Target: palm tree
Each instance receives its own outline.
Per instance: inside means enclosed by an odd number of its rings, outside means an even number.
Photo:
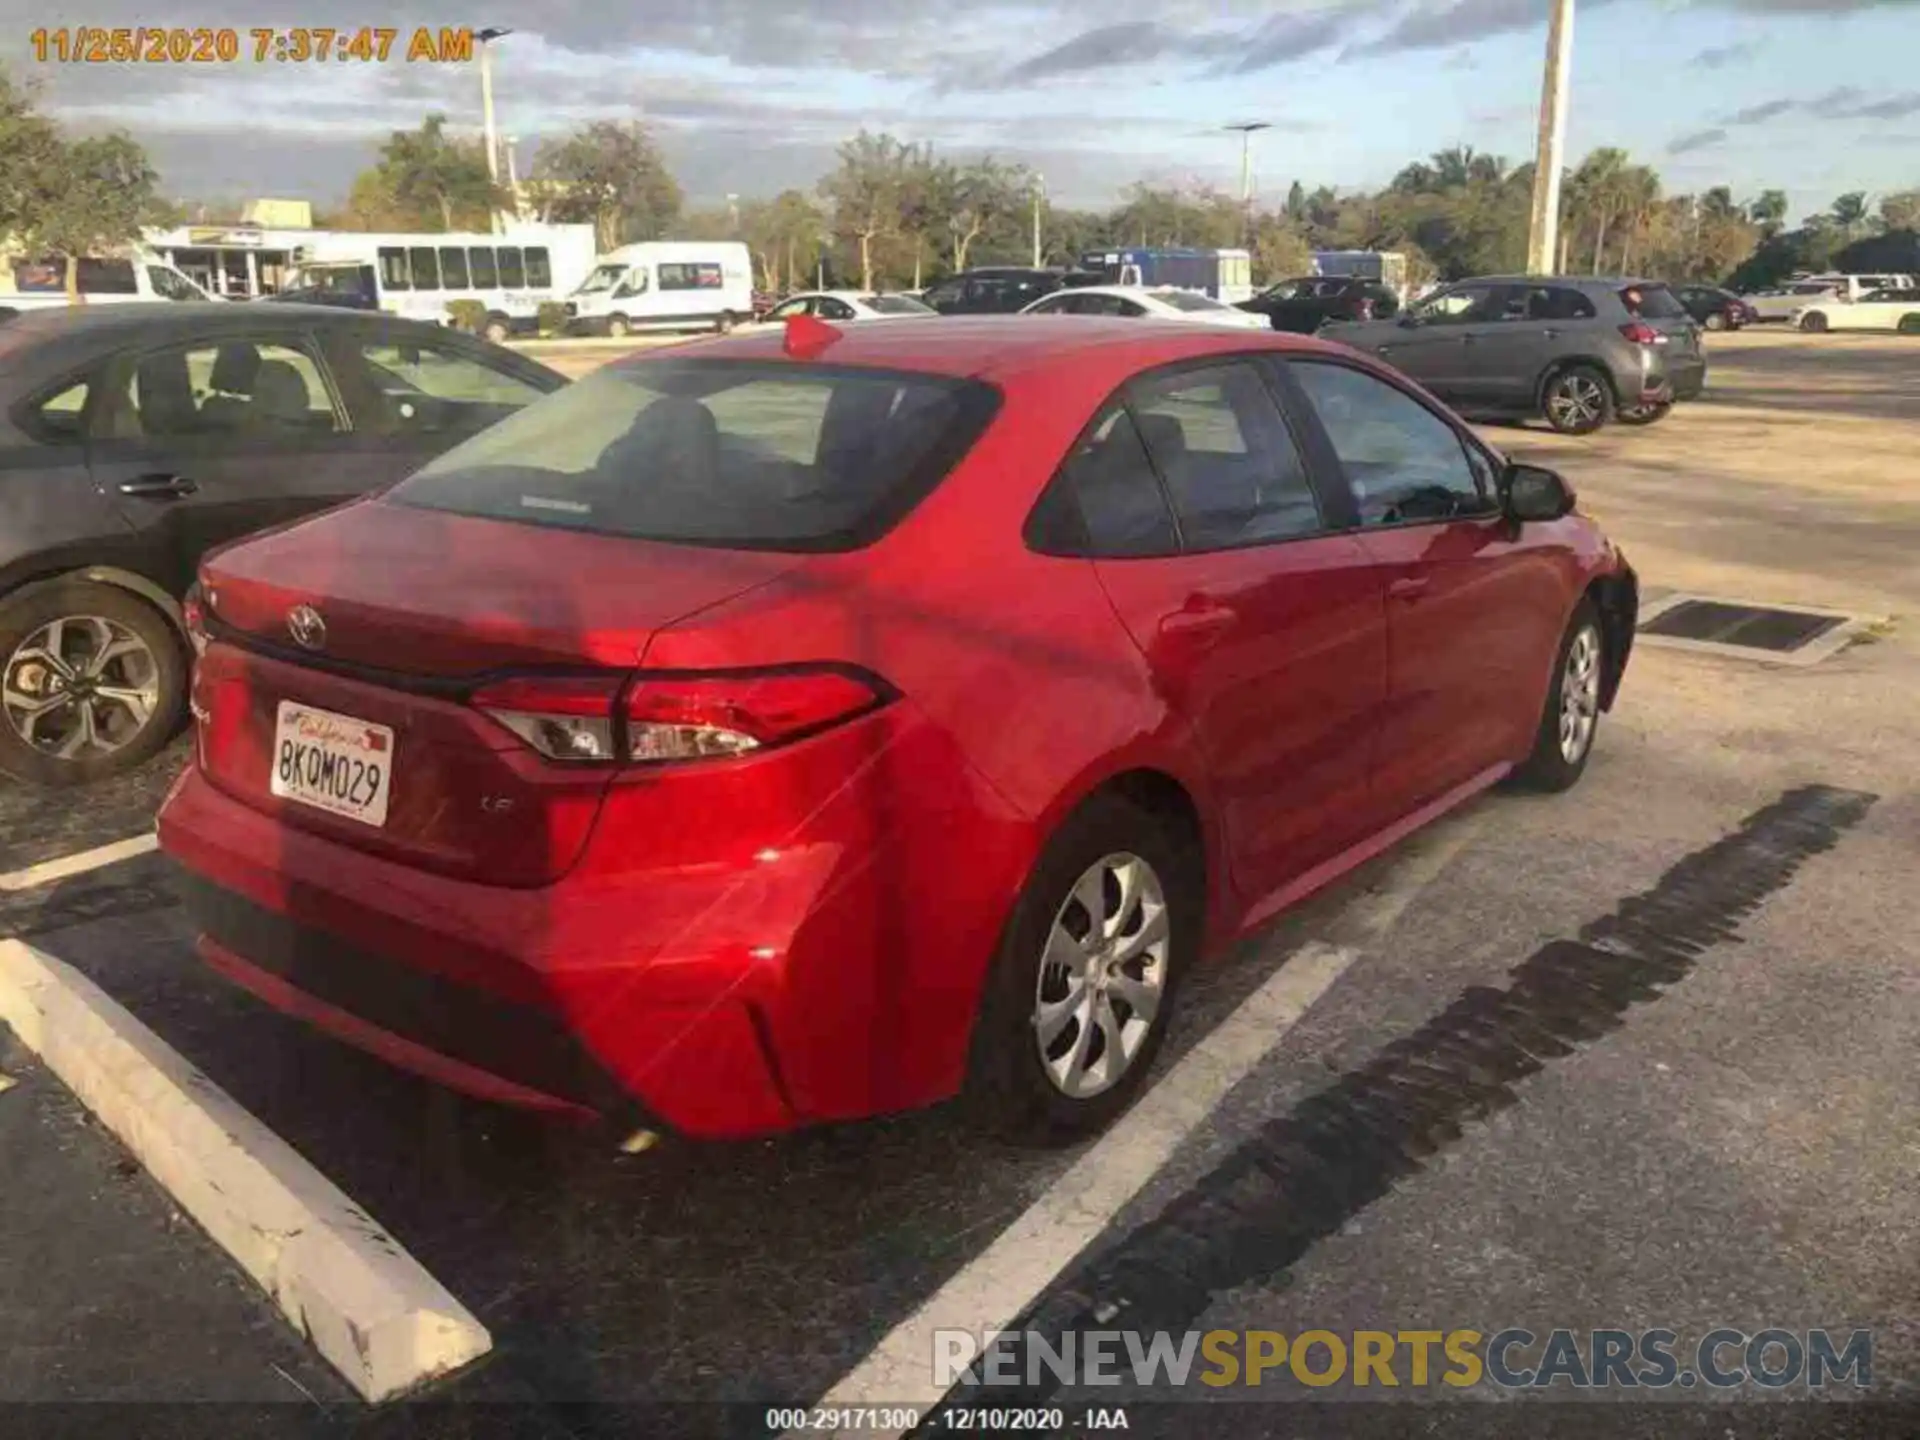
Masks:
[[[1619,178],[1620,217],[1623,223],[1624,237],[1622,245],[1621,268],[1623,273],[1631,272],[1635,240],[1642,238],[1660,200],[1660,185],[1656,173],[1648,166],[1636,165],[1623,170]]]
[[[1865,192],[1849,192],[1836,198],[1831,207],[1830,213],[1834,222],[1848,239],[1852,239],[1857,231],[1866,221],[1868,214],[1867,198]]]
[[[1627,153],[1617,148],[1603,147],[1590,153],[1576,169],[1572,178],[1573,210],[1591,227],[1594,243],[1591,274],[1599,274],[1603,265],[1609,228],[1623,209],[1623,173],[1627,167]]]

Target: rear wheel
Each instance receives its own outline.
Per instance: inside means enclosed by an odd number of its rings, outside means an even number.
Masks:
[[[1621,424],[1635,426],[1651,425],[1666,417],[1673,409],[1673,402],[1666,401],[1622,407],[1617,410],[1615,417]]]
[[[1062,1144],[1095,1132],[1113,1121],[1138,1095],[1163,1040],[1180,979],[1199,946],[1204,888],[1199,860],[1154,817],[1117,795],[1100,795],[1087,802],[1052,836],[1020,896],[991,966],[975,1026],[967,1098],[973,1110],[991,1127],[1016,1139]]]
[[[621,314],[614,314],[609,318],[607,328],[609,336],[617,338],[623,338],[629,336],[631,332],[631,326],[627,317]]]
[[[507,316],[496,314],[490,314],[482,326],[482,334],[488,341],[499,344],[509,339],[511,331]]]
[[[1597,610],[1589,599],[1583,598],[1572,616],[1557,653],[1554,671],[1537,729],[1533,751],[1510,778],[1517,787],[1550,792],[1566,791],[1580,779],[1590,758],[1600,718],[1600,694],[1605,662],[1605,638]]]
[[[1583,435],[1599,430],[1614,416],[1614,401],[1609,380],[1596,368],[1589,365],[1572,365],[1552,376],[1543,388],[1542,409],[1550,425],[1559,433]]]
[[[1811,333],[1826,333],[1829,328],[1828,318],[1824,314],[1817,312],[1813,312],[1802,317],[1799,328],[1804,332]]]
[[[1727,329],[1729,323],[1727,317],[1722,313],[1716,312],[1708,315],[1702,323],[1707,330],[1718,331]]]
[[[1897,328],[1899,333],[1909,335],[1920,335],[1920,312],[1903,316],[1898,323]]]
[[[723,312],[716,321],[715,328],[716,332],[723,335],[731,332],[738,321],[732,312]]]
[[[161,751],[179,727],[186,700],[188,662],[172,626],[156,608],[117,587],[71,578],[31,588],[0,605],[0,770],[29,783],[52,787],[85,784],[129,771]]]

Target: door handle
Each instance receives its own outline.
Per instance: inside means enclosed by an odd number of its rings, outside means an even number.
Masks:
[[[1417,600],[1429,588],[1430,580],[1427,576],[1400,577],[1390,582],[1387,592],[1390,598],[1411,601]]]
[[[1541,333],[1543,337],[1551,339],[1558,338],[1561,332],[1556,329],[1549,328],[1543,330]]]
[[[1186,607],[1164,617],[1159,626],[1163,634],[1203,637],[1223,630],[1233,623],[1236,612],[1225,606],[1190,604]]]
[[[179,498],[197,493],[197,483],[186,476],[167,473],[152,473],[122,482],[118,487],[120,493],[131,497],[146,498]]]

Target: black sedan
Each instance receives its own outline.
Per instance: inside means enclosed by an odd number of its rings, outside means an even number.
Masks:
[[[563,376],[522,356],[440,327],[334,308],[183,303],[167,305],[107,305],[27,312],[0,327],[0,771],[45,786],[82,783],[128,770],[164,747],[183,719],[190,656],[181,606],[203,552],[228,540],[335,505],[401,478],[449,447],[567,382]]]
[[[1709,330],[1737,329],[1761,321],[1760,313],[1743,298],[1724,288],[1696,284],[1672,286],[1673,292],[1693,319]]]
[[[1399,297],[1389,288],[1376,281],[1353,277],[1311,276],[1281,281],[1238,305],[1240,309],[1265,316],[1274,330],[1311,334],[1326,322],[1351,322],[1394,318],[1400,307]]]

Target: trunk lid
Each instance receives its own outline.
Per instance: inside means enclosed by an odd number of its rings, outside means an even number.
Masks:
[[[570,868],[584,847],[611,771],[548,761],[465,699],[481,677],[525,671],[625,672],[637,667],[658,630],[773,579],[801,562],[801,557],[670,545],[535,527],[375,501],[359,503],[214,554],[201,567],[213,635],[195,676],[199,763],[212,784],[288,824],[411,864],[487,883],[524,886],[547,884]],[[323,630],[296,638],[288,614],[303,605],[318,613]]]

